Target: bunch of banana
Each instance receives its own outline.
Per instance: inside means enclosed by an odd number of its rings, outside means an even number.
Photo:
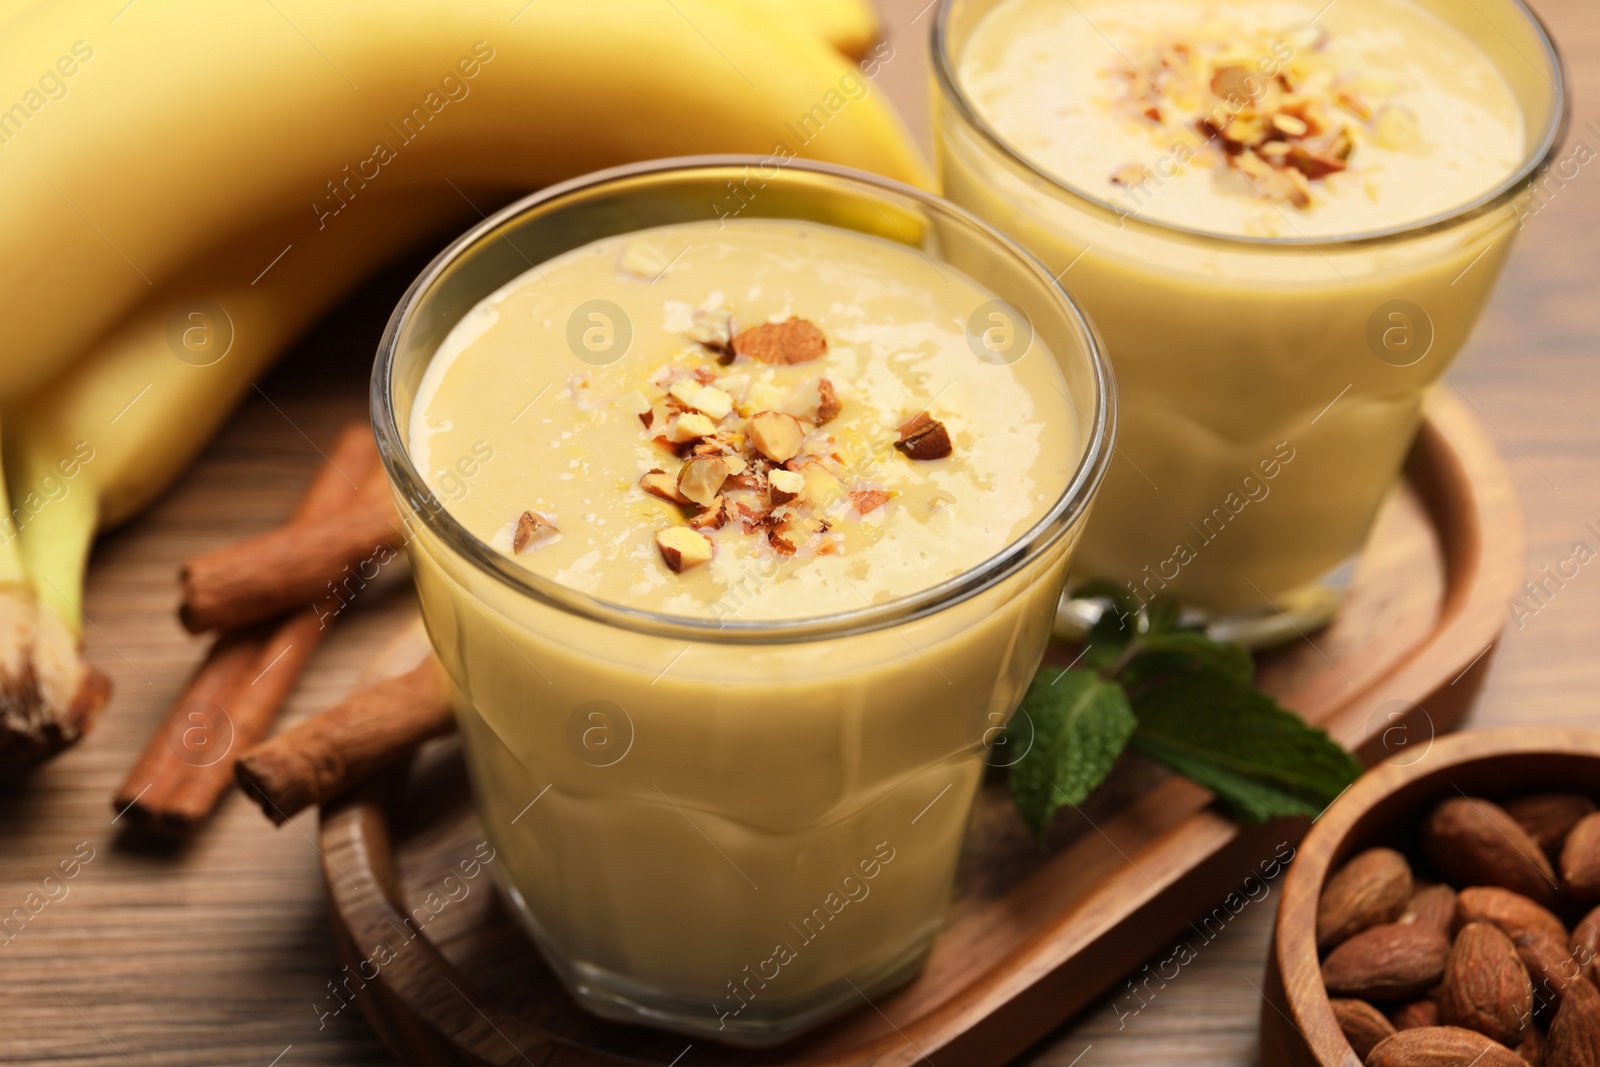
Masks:
[[[476,216],[461,189],[526,189],[625,161],[708,152],[791,153],[857,166],[926,185],[928,174],[894,114],[835,47],[862,51],[875,24],[855,0],[789,6],[781,0],[516,0],[494,5],[425,0],[249,5],[117,0],[71,3],[0,4],[0,69],[38,82],[9,113],[0,99],[0,307],[0,413],[9,501],[0,534],[0,769],[27,765],[76,740],[105,700],[105,681],[81,662],[83,572],[93,535],[142,509],[187,466],[271,359],[375,267],[449,223]]]

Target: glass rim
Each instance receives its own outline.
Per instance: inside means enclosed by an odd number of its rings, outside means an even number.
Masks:
[[[1038,559],[1082,519],[1109,465],[1115,428],[1115,381],[1103,345],[1089,319],[1039,260],[1005,235],[952,202],[890,178],[837,165],[796,159],[784,164],[784,172],[801,171],[855,187],[866,185],[914,201],[919,207],[951,216],[979,232],[1050,290],[1082,342],[1094,386],[1094,404],[1083,452],[1058,498],[1033,525],[994,554],[957,576],[880,605],[800,619],[743,621],[674,615],[634,608],[579,592],[512,562],[462,526],[443,505],[412,507],[408,521],[419,521],[452,552],[511,591],[560,610],[637,632],[707,643],[742,644],[785,644],[848,636],[891,627],[942,611],[982,593]],[[413,464],[396,419],[393,380],[398,348],[420,305],[447,270],[470,251],[493,239],[503,225],[573,195],[648,176],[763,165],[763,156],[731,154],[665,158],[604,169],[538,190],[483,218],[436,255],[407,288],[388,321],[378,347],[369,394],[374,433],[391,486],[410,502],[440,503]]]
[[[1263,237],[1222,233],[1148,217],[1124,209],[1045,170],[1015,148],[979,115],[957,77],[955,57],[950,54],[949,15],[957,0],[938,0],[939,8],[929,30],[935,82],[942,97],[952,105],[966,127],[975,132],[1011,166],[1033,176],[1057,192],[1114,216],[1120,225],[1130,223],[1150,231],[1252,251],[1298,250],[1307,248],[1345,250],[1405,238],[1421,237],[1457,226],[1495,210],[1514,199],[1553,161],[1571,123],[1571,97],[1563,58],[1545,24],[1524,0],[1508,0],[1535,30],[1552,75],[1553,109],[1543,135],[1512,174],[1472,200],[1415,221],[1377,229],[1320,237]]]

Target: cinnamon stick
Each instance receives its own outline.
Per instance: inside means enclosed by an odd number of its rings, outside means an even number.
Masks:
[[[179,614],[182,624],[193,633],[244,626],[296,608],[319,605],[325,614],[341,603],[332,587],[353,573],[370,580],[368,572],[392,559],[405,539],[385,478],[376,478],[363,485],[350,506],[301,522],[296,522],[186,561],[180,573],[182,600]]]
[[[166,832],[185,832],[205,821],[232,780],[234,757],[264,737],[326,631],[326,620],[308,609],[277,622],[227,631],[216,642],[113,798],[114,809],[135,823]],[[372,434],[366,423],[351,423],[343,431],[302,498],[289,525],[308,522],[350,507],[360,485],[383,478]]]
[[[358,690],[339,704],[242,754],[234,770],[239,785],[279,826],[303,809],[336,797],[412,751],[423,742],[454,729],[448,679],[437,659],[430,654],[412,670]]]

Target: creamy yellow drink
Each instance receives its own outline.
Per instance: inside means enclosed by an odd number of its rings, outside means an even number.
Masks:
[[[1462,345],[1506,257],[1515,220],[1500,194],[1534,163],[1558,121],[1554,63],[1527,13],[1501,1],[1455,25],[1446,6],[1397,0],[947,0],[939,36],[944,77],[939,123],[945,193],[1016,237],[1044,260],[1096,321],[1117,372],[1122,417],[1116,458],[1073,572],[1114,579],[1141,600],[1165,591],[1252,636],[1253,615],[1283,635],[1324,618],[1416,431],[1425,393]]]
[[[1409,0],[1340,0],[1334,5],[1288,0],[1007,0],[973,33],[960,68],[964,87],[981,115],[1019,152],[1071,185],[1147,218],[1223,235],[1322,238],[1374,231],[1427,218],[1471,201],[1512,174],[1524,158],[1523,118],[1509,85],[1486,55],[1463,34]]]
[[[1103,398],[1072,394],[1044,338],[999,360],[969,338],[969,325],[997,296],[950,266],[900,243],[803,220],[747,219],[666,226],[603,239],[539,263],[460,315],[421,376],[409,414],[409,458],[450,517],[505,565],[550,591],[542,602],[469,567],[424,523],[411,544],[425,619],[460,693],[460,720],[479,807],[521,915],[553,966],[591,1010],[755,1044],[783,1038],[914,974],[936,932],[992,734],[1013,710],[1043,653],[1074,532],[1058,527],[1069,487],[1089,448],[1078,412]]]
[[[814,224],[751,220],[678,226],[597,243],[533,270],[479,304],[446,339],[423,382],[412,425],[412,455],[420,470],[441,476],[481,438],[491,442],[496,456],[451,511],[467,528],[542,576],[605,601],[668,615],[756,621],[832,615],[928,588],[973,569],[1027,531],[1059,498],[1081,451],[1060,372],[1036,352],[1009,368],[980,360],[966,339],[967,318],[994,296],[900,245]],[[911,458],[900,427],[920,416],[938,425],[947,443],[924,461]],[[662,538],[710,556],[674,571],[662,558]],[[583,304],[579,322],[596,349],[571,358],[568,319]],[[517,546],[517,527],[525,511],[549,524]],[[562,362],[530,357],[550,350],[568,354]],[[617,330],[632,334],[623,352]]]

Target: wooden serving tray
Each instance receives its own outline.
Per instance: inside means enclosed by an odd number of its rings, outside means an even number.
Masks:
[[[1131,972],[1259,871],[1261,862],[1305,833],[1304,819],[1243,828],[1213,811],[1203,790],[1131,755],[1082,809],[1060,815],[1046,850],[1040,851],[1016,816],[1002,780],[988,782],[980,796],[951,914],[923,973],[908,986],[789,1044],[759,1053],[597,1020],[571,1002],[502,906],[485,870],[468,879],[458,865],[483,841],[453,738],[426,748],[410,766],[322,810],[321,841],[335,937],[362,1013],[405,1064],[541,1065],[706,1064],[908,1065],[926,1058],[944,1067],[999,1064],[1018,1054]],[[1436,397],[1407,461],[1405,482],[1386,504],[1357,572],[1351,597],[1336,622],[1307,641],[1259,657],[1261,684],[1371,762],[1414,760],[1464,713],[1483,678],[1525,562],[1521,518],[1507,472],[1473,417],[1447,392]]]

